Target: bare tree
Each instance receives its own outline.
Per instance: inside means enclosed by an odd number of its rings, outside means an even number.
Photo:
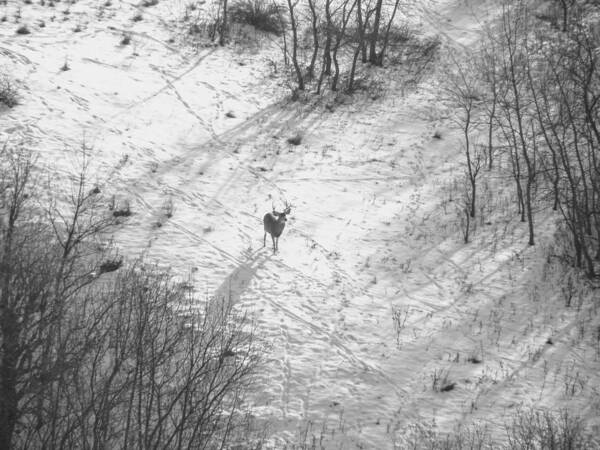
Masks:
[[[494,158],[494,132],[496,125],[496,110],[500,93],[499,91],[498,72],[498,54],[495,39],[491,38],[491,32],[488,30],[487,38],[481,48],[480,65],[480,70],[487,89],[485,104],[487,116],[487,153],[486,157],[488,170],[492,170]]]
[[[71,199],[71,213],[60,212],[60,224],[36,219],[44,213],[31,202],[35,192],[32,177],[33,165],[30,153],[20,147],[13,149],[5,145],[1,158],[0,184],[2,188],[2,207],[9,212],[7,224],[2,230],[2,252],[0,256],[2,271],[0,302],[1,358],[0,380],[5,401],[0,407],[0,446],[11,448],[13,437],[19,430],[31,407],[39,426],[44,409],[53,411],[61,388],[63,368],[76,364],[77,355],[71,352],[68,345],[71,329],[66,318],[66,311],[68,302],[90,283],[98,255],[94,256],[86,247],[89,238],[102,232],[111,222],[101,217],[96,217],[88,207],[95,196],[94,191],[88,191],[84,169],[75,183]],[[57,417],[52,417],[51,423],[56,423]]]
[[[470,201],[469,214],[471,218],[475,218],[476,210],[477,178],[481,169],[483,160],[480,148],[472,144],[472,134],[479,126],[482,103],[482,96],[475,68],[467,65],[467,55],[462,62],[454,58],[454,73],[449,78],[447,89],[450,98],[458,108],[458,113],[455,117],[454,121],[460,128],[462,132],[466,160],[467,174],[471,190],[469,197]]]
[[[346,37],[346,28],[353,11],[357,4],[357,0],[354,0],[348,9],[348,1],[344,1],[342,4],[341,11],[340,24],[337,28],[336,38],[333,45],[332,52],[332,59],[334,66],[334,74],[331,83],[331,90],[336,92],[340,73],[340,67],[338,59],[338,52],[343,41]]]
[[[305,89],[304,77],[298,60],[298,25],[295,14],[295,9],[297,5],[299,0],[291,1],[293,0],[287,0],[288,9],[290,17],[290,24],[292,32],[292,62],[296,75],[297,89],[301,91]]]
[[[358,46],[357,53],[362,54],[361,59],[363,63],[367,63],[367,55],[366,40],[365,36],[368,25],[369,20],[368,7],[366,13],[363,10],[363,0],[358,0],[356,17],[357,21],[358,42]],[[357,59],[356,57],[353,59]]]
[[[527,5],[521,1],[517,1],[512,4],[503,6],[500,36],[501,41],[500,72],[505,87],[500,104],[502,112],[501,125],[503,134],[512,150],[513,160],[516,171],[515,176],[521,209],[521,219],[524,220],[526,214],[528,225],[529,235],[528,244],[534,246],[534,224],[532,191],[536,176],[536,156],[533,152],[532,138],[533,130],[528,127],[528,118],[531,102],[527,85],[527,61],[530,56],[528,52],[529,22],[529,13]],[[521,162],[525,163],[525,180],[526,184],[524,194],[521,185]]]
[[[378,65],[383,65],[384,58],[386,53],[389,41],[390,33],[395,18],[400,4],[400,0],[395,0],[394,7],[393,5],[392,13],[387,24],[381,48],[377,56]]]
[[[202,301],[193,297],[188,289],[173,282],[170,274],[140,263],[112,273],[120,265],[108,264],[110,254],[99,252],[97,239],[112,223],[112,215],[102,206],[100,189],[89,186],[85,146],[83,168],[75,179],[69,204],[58,200],[48,208],[40,207],[44,202],[33,175],[37,171],[27,150],[5,146],[0,159],[0,202],[6,217],[0,232],[0,393],[0,447],[5,448],[223,448],[239,440],[249,442],[248,418],[242,407],[258,360],[252,324],[244,314],[235,312],[229,299],[218,298]]]
[[[528,222],[529,244],[534,244],[534,209],[545,207],[536,196],[541,186],[548,193],[552,209],[559,211],[570,234],[574,265],[585,270],[588,276],[593,277],[597,273],[595,260],[600,259],[600,170],[598,152],[600,137],[597,124],[600,113],[600,75],[598,69],[598,35],[592,29],[594,25],[586,18],[599,7],[584,1],[556,1],[562,12],[562,28],[560,32],[541,21],[536,22],[524,0],[512,0],[505,3],[497,31],[490,33],[489,53],[484,54],[483,76],[493,96],[498,98],[493,122],[492,111],[488,111],[488,117],[510,152],[513,176],[516,184],[521,220]]]
[[[325,9],[325,40],[322,53],[322,65],[320,74],[316,89],[316,93],[319,94],[325,77],[331,75],[331,66],[332,62],[331,51],[331,47],[333,39],[333,27],[334,29],[331,10],[331,0],[325,0],[324,11]]]
[[[229,28],[228,19],[228,0],[222,0],[222,7],[223,15],[221,23],[219,29],[219,45],[223,46],[225,44],[228,32],[228,26]]]
[[[311,29],[313,41],[313,50],[311,58],[310,64],[307,71],[307,75],[309,79],[313,79],[315,74],[315,66],[318,55],[319,49],[319,31],[318,27],[319,19],[315,4],[315,0],[308,0],[308,3],[311,14]]]
[[[383,0],[377,0],[374,9],[374,16],[371,35],[370,34],[369,55],[369,62],[375,65],[379,65],[379,59],[377,51],[377,43],[379,38],[379,34],[382,12]]]

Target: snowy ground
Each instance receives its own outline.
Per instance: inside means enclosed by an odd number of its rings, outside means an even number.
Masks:
[[[581,307],[565,308],[560,284],[565,274],[545,261],[549,249],[543,243],[529,250],[518,217],[501,214],[511,199],[497,184],[489,190],[491,210],[469,245],[462,244],[454,200],[462,155],[449,118],[452,109],[440,99],[439,72],[421,87],[404,92],[391,81],[383,98],[348,102],[333,109],[281,102],[284,91],[273,65],[273,53],[236,47],[192,49],[182,46],[176,23],[184,4],[165,0],[150,9],[116,1],[110,6],[85,0],[69,5],[58,2],[55,7],[21,4],[21,23],[28,23],[32,34],[16,36],[16,2],[2,7],[9,20],[0,24],[0,63],[23,83],[21,106],[0,112],[1,135],[41,150],[40,161],[65,174],[73,168],[82,139],[92,146],[94,171],[103,190],[115,195],[116,203],[130,202],[133,213],[114,237],[122,252],[132,259],[141,255],[182,273],[191,272],[195,289],[202,295],[230,295],[239,307],[255,313],[260,335],[270,347],[264,370],[264,389],[256,397],[256,416],[270,421],[269,435],[273,448],[281,448],[310,425],[310,434],[325,435],[326,447],[390,449],[412,423],[422,423],[448,431],[460,423],[479,421],[498,431],[520,404],[548,407],[572,406],[595,426],[600,426],[600,333],[596,311],[590,312],[589,293],[583,292]],[[411,21],[442,34],[447,46],[471,46],[487,13],[482,2],[427,0],[411,12]],[[286,199],[294,205],[277,254],[262,246],[262,215]],[[455,387],[449,392],[435,392],[432,380],[442,372]],[[286,142],[297,131],[304,137],[298,147]],[[554,218],[546,214],[539,219],[552,232]],[[131,33],[131,45],[120,45],[124,31]],[[165,219],[165,210],[172,201],[173,217]],[[140,10],[143,21],[130,20]],[[442,133],[442,140],[432,138],[436,129]],[[66,60],[70,70],[60,70]]]

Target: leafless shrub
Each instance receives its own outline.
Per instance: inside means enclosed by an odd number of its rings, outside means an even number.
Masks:
[[[439,433],[433,424],[413,424],[400,433],[396,433],[394,441],[394,450],[406,449],[415,450],[492,450],[497,448],[487,427],[479,424],[473,424],[469,426],[461,426],[457,427],[450,433]]]
[[[161,228],[165,223],[168,219],[172,218],[173,214],[174,207],[172,198],[168,198],[163,204],[160,209],[160,212],[154,224],[155,228]]]
[[[299,131],[292,136],[290,136],[287,140],[288,143],[292,145],[297,146],[301,144],[303,137],[301,133]]]
[[[390,52],[389,58],[391,65],[402,65],[410,68],[410,72],[416,75],[423,74],[435,61],[441,47],[441,40],[439,36],[420,37],[414,32],[405,43],[404,41],[401,46],[397,46],[395,50]]]
[[[482,359],[476,355],[469,355],[471,356],[467,357],[467,362],[474,364],[478,364],[482,363]]]
[[[122,267],[123,263],[123,258],[121,257],[115,257],[117,258],[108,259],[102,262],[99,267],[99,273],[101,274],[106,273],[113,272],[117,270]]]
[[[590,435],[586,433],[582,419],[565,409],[561,410],[556,413],[531,409],[520,409],[516,414],[513,421],[506,428],[509,449],[514,450],[527,448],[532,449],[583,450],[597,448]]]
[[[113,217],[117,218],[120,217],[127,217],[131,216],[132,212],[128,201],[124,201],[121,205],[115,205],[114,202],[114,196],[113,199],[113,205],[111,208]]]
[[[347,88],[345,92],[349,94],[362,91],[372,100],[376,100],[382,98],[384,98],[387,92],[387,85],[384,79],[374,77],[367,75],[356,77],[353,81],[351,90]]]
[[[282,7],[273,2],[273,3],[263,0],[238,0],[229,7],[230,21],[251,25],[257,29],[263,31],[277,35],[282,35],[284,28],[284,24],[281,19],[282,11]]]
[[[120,43],[121,46],[126,46],[130,44],[131,42],[131,34],[129,33],[124,33],[121,38]]]
[[[174,215],[173,214],[174,207],[172,198],[168,198],[164,203],[162,207],[163,212],[166,218],[170,218]]]
[[[565,369],[563,378],[564,392],[565,397],[573,397],[577,394],[583,391],[587,383],[587,380],[584,374],[581,373],[576,367],[575,362],[571,362],[571,364],[566,366]],[[578,337],[582,339],[583,335]]]
[[[8,75],[0,73],[0,103],[10,108],[18,105],[19,101],[18,89],[14,81]]]
[[[22,24],[24,25],[19,26],[16,31],[16,34],[21,35],[27,35],[31,33],[31,32],[26,24]]]
[[[389,53],[393,53],[394,49],[400,48],[408,43],[418,38],[417,33],[415,29],[411,27],[410,23],[404,23],[400,25],[395,25],[391,26],[389,32],[388,37],[388,41]]]
[[[445,392],[453,390],[456,386],[456,383],[449,380],[449,369],[435,369],[430,376],[432,380],[432,388],[434,392]]]
[[[598,440],[585,430],[582,419],[565,409],[557,411],[537,411],[533,409],[519,409],[511,422],[504,424],[503,429],[506,437],[504,442],[500,443],[491,433],[487,427],[477,423],[466,426],[458,426],[450,433],[437,432],[435,424],[428,424],[416,423],[396,432],[394,438],[394,449],[429,450],[491,450],[500,448],[510,450],[537,449],[576,450],[590,450],[598,448]]]
[[[396,344],[399,348],[401,334],[405,327],[408,318],[410,314],[410,309],[407,307],[398,307],[392,306],[392,318],[394,326],[394,330],[396,335]]]

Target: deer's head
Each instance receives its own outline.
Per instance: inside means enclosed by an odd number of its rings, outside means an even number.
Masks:
[[[274,204],[273,205],[273,212],[272,212],[275,217],[277,217],[277,221],[280,223],[284,223],[288,220],[286,216],[291,212],[292,205],[286,201],[285,204],[285,209],[281,212],[276,211]]]

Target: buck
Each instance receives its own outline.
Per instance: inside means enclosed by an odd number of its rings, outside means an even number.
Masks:
[[[290,213],[292,205],[291,205],[286,202],[284,212],[277,212],[273,205],[273,212],[265,214],[263,219],[264,231],[263,247],[266,247],[266,238],[268,232],[271,235],[273,244],[273,250],[275,253],[278,249],[278,240],[284,230],[287,218],[285,217]]]

